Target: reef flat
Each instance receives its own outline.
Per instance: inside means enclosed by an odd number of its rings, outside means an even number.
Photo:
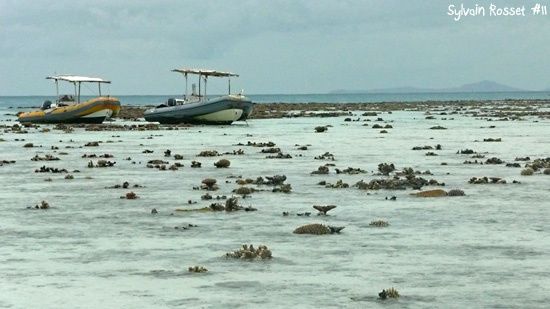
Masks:
[[[550,302],[548,263],[550,234],[547,227],[550,210],[544,203],[550,196],[550,101],[514,101],[335,104],[258,104],[251,120],[227,126],[158,125],[141,120],[142,107],[125,107],[119,119],[99,125],[19,125],[5,108],[0,124],[0,227],[2,284],[0,306],[34,307],[36,291],[51,297],[41,299],[44,307],[77,307],[84,302],[91,307],[128,305],[136,308],[202,306],[206,300],[225,308],[242,304],[244,293],[250,306],[373,307],[389,301],[412,307],[540,307]],[[532,288],[541,289],[541,293],[522,293]]]

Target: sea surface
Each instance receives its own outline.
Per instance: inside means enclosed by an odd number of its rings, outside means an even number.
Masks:
[[[547,308],[550,303],[550,206],[550,175],[520,176],[520,169],[496,165],[462,164],[471,157],[456,152],[469,147],[487,158],[497,157],[509,163],[519,156],[546,157],[550,152],[550,121],[531,118],[512,122],[488,121],[458,114],[427,119],[423,112],[398,111],[365,118],[359,112],[351,116],[359,122],[344,122],[344,117],[324,118],[292,118],[253,120],[228,126],[197,126],[175,130],[139,131],[86,131],[79,127],[69,134],[45,124],[24,134],[0,131],[0,160],[17,160],[0,168],[0,308],[454,308]],[[261,190],[238,203],[259,209],[254,212],[179,212],[175,210],[206,207],[217,200],[201,201],[204,190],[194,190],[205,177],[216,178],[221,189],[210,194],[230,196],[237,187],[234,176],[250,177],[284,175],[293,188],[290,194],[270,192],[271,187],[251,186]],[[467,195],[459,197],[421,198],[409,195],[415,190],[360,190],[352,186],[358,181],[384,178],[376,174],[379,162],[394,163],[398,170],[408,167],[434,174],[421,176],[445,182],[444,190],[463,189]],[[238,249],[244,244],[266,245],[274,252],[271,261],[248,261],[226,259],[224,254]],[[316,236],[292,234],[294,228],[311,222],[345,227],[341,234]],[[183,167],[174,172],[145,167],[148,160],[157,159],[176,162],[172,157],[163,157],[166,149],[183,156]],[[248,142],[273,142],[293,159],[267,159],[258,147],[238,146]],[[89,160],[83,154],[113,154],[114,167],[87,168]],[[507,184],[468,185],[469,178],[490,176],[506,178]],[[75,179],[65,179],[65,174],[33,172],[43,165],[68,169]],[[242,148],[246,154],[215,157],[196,157],[203,150],[231,152]],[[379,291],[394,286],[402,296],[396,300],[378,300]],[[328,216],[316,216],[312,205],[338,205]],[[413,151],[411,147],[441,144],[436,156],[425,156],[426,151]],[[335,168],[359,167],[367,172],[355,175],[335,174]],[[317,184],[323,180],[334,184],[340,179],[352,187],[333,190]],[[309,174],[325,163],[333,163],[327,176]],[[215,168],[213,163],[222,157],[232,161],[228,169]],[[199,264],[210,270],[204,274],[189,273],[186,268]],[[31,161],[32,156],[56,155],[60,161]],[[391,124],[385,135],[371,128],[373,123]],[[125,181],[143,188],[105,189]],[[369,227],[370,221],[384,219],[391,224],[384,228]],[[335,162],[313,159],[328,151],[335,155]],[[51,204],[48,210],[26,209],[44,200]],[[327,133],[314,133],[314,126],[329,125]],[[135,200],[120,199],[131,190],[140,197]],[[2,115],[4,125],[15,124],[14,116]],[[202,168],[190,168],[191,160],[202,161]],[[89,141],[102,141],[98,147],[84,147]],[[502,137],[502,142],[488,143],[481,140]],[[448,130],[429,130],[439,124]],[[175,229],[189,224],[198,225],[187,229]],[[311,211],[311,217],[295,215]],[[307,150],[298,150],[298,145],[307,145]],[[32,149],[22,146],[33,142]],[[144,124],[116,121],[120,124]],[[151,208],[160,212],[152,216]],[[379,116],[385,122],[374,122]]]
[[[550,99],[550,92],[536,92],[473,92],[451,93],[405,93],[393,94],[389,93],[347,94],[275,94],[263,95],[255,94],[247,95],[253,102],[262,103],[307,103],[311,102],[320,103],[353,103],[376,102],[407,102],[430,101],[451,101],[480,100],[533,99],[546,100]],[[55,96],[0,96],[0,108],[5,107],[35,107],[40,106],[46,100],[55,100]],[[158,105],[166,101],[168,98],[182,96],[180,95],[113,95],[119,99],[123,105]],[[83,99],[92,98],[83,96]]]

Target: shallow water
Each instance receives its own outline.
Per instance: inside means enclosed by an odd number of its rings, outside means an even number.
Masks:
[[[178,130],[89,132],[78,129],[69,134],[56,130],[44,134],[33,128],[28,134],[0,133],[0,160],[17,160],[15,164],[0,166],[0,244],[0,307],[91,308],[211,307],[215,308],[258,307],[411,307],[545,307],[550,301],[550,234],[548,230],[550,183],[549,175],[520,176],[520,169],[496,165],[464,165],[471,156],[455,154],[460,149],[470,148],[489,157],[496,156],[510,163],[518,156],[545,157],[550,153],[550,121],[491,122],[453,114],[454,120],[426,120],[424,113],[404,111],[378,115],[393,126],[386,135],[362,122],[344,122],[343,117],[252,120],[223,127],[191,127]],[[408,194],[415,191],[363,191],[356,188],[330,189],[316,185],[321,179],[334,184],[339,179],[350,184],[382,177],[373,174],[381,162],[393,162],[398,170],[407,167],[434,173],[430,177],[446,183],[445,189],[459,188],[467,192],[464,197],[418,198]],[[175,208],[201,208],[215,201],[200,201],[205,191],[192,190],[206,177],[216,178],[221,188],[212,195],[228,195],[238,186],[230,176],[256,177],[285,174],[293,193],[256,192],[239,203],[257,208],[258,212],[212,213],[175,212]],[[238,249],[242,243],[265,244],[273,251],[273,260],[249,262],[224,259],[224,254]],[[147,160],[163,159],[166,148],[184,156],[184,167],[175,172],[146,168]],[[296,235],[291,232],[300,225],[316,222],[347,227],[338,235]],[[273,142],[293,159],[266,159],[260,148],[235,145],[246,141]],[[246,155],[222,155],[232,162],[228,169],[216,169],[212,163],[222,157],[195,157],[202,150],[232,151],[242,148]],[[336,174],[332,166],[330,175],[310,175],[320,164],[335,163],[337,168],[358,167],[369,172],[357,175]],[[114,154],[115,167],[89,169],[84,154]],[[292,214],[314,210],[311,205],[338,205],[325,217],[299,217]],[[81,171],[71,180],[64,179],[65,174],[33,173],[43,165]],[[505,177],[507,185],[472,185],[467,182],[473,176]],[[394,286],[402,294],[398,300],[379,301],[377,295],[382,289]],[[412,146],[443,145],[437,156],[425,156],[426,151],[411,151]],[[124,181],[146,186],[133,189],[104,189]],[[30,161],[35,154],[60,156],[60,161]],[[210,272],[202,274],[187,273],[187,266],[204,265]],[[377,219],[389,220],[389,228],[371,228],[368,223]],[[312,159],[328,151],[336,156],[334,163]],[[44,199],[53,207],[47,210],[27,210]],[[131,201],[118,198],[131,190],[141,198]],[[325,134],[312,132],[316,125],[332,125]],[[490,137],[502,137],[501,143],[475,142]],[[198,170],[190,167],[191,160],[199,160],[204,166]],[[89,141],[104,141],[97,147],[81,147]],[[174,228],[192,223],[199,226],[184,230]],[[310,145],[306,151],[297,150],[295,144]],[[22,148],[28,141],[42,147]],[[449,130],[428,130],[438,124]],[[396,202],[384,199],[396,195]],[[150,154],[141,153],[146,149],[155,150]],[[189,198],[199,203],[187,205]],[[160,212],[151,216],[152,207]],[[283,211],[291,212],[291,216],[282,216]]]

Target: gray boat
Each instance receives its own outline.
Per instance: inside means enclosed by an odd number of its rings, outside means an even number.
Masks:
[[[216,125],[225,124],[230,124],[235,121],[246,120],[252,111],[254,103],[248,98],[242,94],[231,94],[231,77],[239,77],[235,73],[210,70],[196,69],[174,69],[173,72],[178,72],[184,75],[186,82],[186,92],[183,98],[169,98],[167,102],[156,107],[145,111],[144,117],[147,121],[156,122],[163,124],[189,123],[194,124],[212,124]],[[213,98],[206,97],[206,89],[208,77],[224,77],[228,78],[228,94]],[[194,83],[192,86],[192,91],[190,95],[188,93],[188,74],[198,75],[199,79],[198,93]],[[203,89],[201,92],[201,84],[204,84]]]

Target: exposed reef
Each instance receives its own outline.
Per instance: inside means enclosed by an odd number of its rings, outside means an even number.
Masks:
[[[331,234],[340,233],[341,230],[345,228],[346,227],[340,227],[330,226],[314,223],[316,224],[309,224],[301,226],[297,228],[293,231],[293,233],[298,234],[311,234],[316,235]]]
[[[265,245],[260,245],[256,249],[252,244],[248,245],[250,246],[244,245],[238,250],[231,252],[226,253],[226,257],[228,258],[248,260],[265,260],[273,258],[271,250]]]

